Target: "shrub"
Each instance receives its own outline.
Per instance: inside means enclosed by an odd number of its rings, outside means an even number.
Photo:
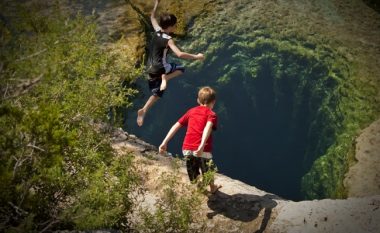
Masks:
[[[17,3],[9,2],[1,2],[2,13],[0,47],[1,72],[0,85],[2,92],[0,110],[0,231],[17,232],[45,231],[62,228],[71,229],[120,228],[128,226],[127,213],[131,211],[133,203],[131,194],[139,187],[139,179],[132,163],[132,157],[128,155],[117,157],[111,146],[109,134],[98,126],[100,122],[106,121],[110,106],[118,106],[128,104],[135,91],[128,86],[142,71],[134,69],[132,64],[122,64],[116,55],[112,55],[97,42],[96,29],[93,19],[78,15],[74,16],[63,13],[59,6],[34,5],[27,10]]]
[[[200,192],[189,185],[183,184],[179,175],[179,170],[180,160],[174,160],[172,164],[172,173],[163,173],[160,178],[160,185],[163,191],[161,196],[156,203],[153,210],[145,208],[145,209],[140,208],[139,214],[141,221],[136,225],[136,229],[141,232],[159,233],[164,232],[171,232],[175,233],[184,232],[202,232],[202,220],[199,219],[199,214],[202,197]]]

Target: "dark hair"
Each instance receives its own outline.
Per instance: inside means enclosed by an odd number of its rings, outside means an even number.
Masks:
[[[214,101],[215,101],[216,97],[216,93],[215,90],[210,87],[206,86],[201,88],[198,93],[198,100],[200,104],[209,104]]]
[[[177,19],[175,15],[167,13],[164,13],[160,16],[159,21],[159,26],[163,29],[165,29],[171,26],[173,26],[177,23]]]

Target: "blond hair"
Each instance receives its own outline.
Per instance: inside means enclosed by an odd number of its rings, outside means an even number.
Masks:
[[[216,91],[210,87],[209,86],[205,86],[200,89],[198,93],[198,103],[206,105],[212,103],[216,98]]]

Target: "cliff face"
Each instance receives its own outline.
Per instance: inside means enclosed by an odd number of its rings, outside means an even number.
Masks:
[[[350,168],[345,178],[345,185],[348,190],[348,197],[360,197],[365,196],[376,195],[380,194],[380,125],[380,120],[377,120],[368,127],[364,129],[356,140],[355,153],[355,163]]]
[[[216,183],[224,186],[215,194],[206,194],[202,197],[200,212],[197,218],[206,221],[203,232],[266,232],[270,233],[291,232],[305,232],[310,233],[329,232],[340,233],[377,232],[380,227],[380,195],[376,195],[357,198],[351,198],[344,200],[333,200],[329,199],[308,201],[293,202],[282,198],[221,174],[216,174]],[[172,157],[164,156],[157,153],[157,148],[144,142],[133,135],[129,135],[120,130],[116,134],[114,140],[114,148],[122,154],[126,152],[132,152],[135,156],[135,160],[139,166],[144,177],[144,185],[146,189],[145,198],[141,205],[146,209],[155,210],[154,206],[163,194],[159,180],[162,174],[173,172]],[[180,167],[179,180],[180,184],[190,184],[183,163]]]

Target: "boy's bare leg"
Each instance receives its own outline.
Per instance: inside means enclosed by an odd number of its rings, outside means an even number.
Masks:
[[[160,87],[160,91],[162,91],[166,89],[167,85],[167,76],[169,75],[163,74],[162,77],[162,79]]]
[[[167,85],[167,82],[171,79],[176,77],[182,74],[183,72],[181,70],[177,70],[173,72],[168,74],[163,74],[162,77],[162,81],[160,87],[160,89],[161,91],[166,89]]]
[[[139,109],[137,113],[137,123],[140,128],[143,124],[144,118],[146,113],[150,108],[159,98],[158,96],[151,95],[145,104],[143,108]]]

